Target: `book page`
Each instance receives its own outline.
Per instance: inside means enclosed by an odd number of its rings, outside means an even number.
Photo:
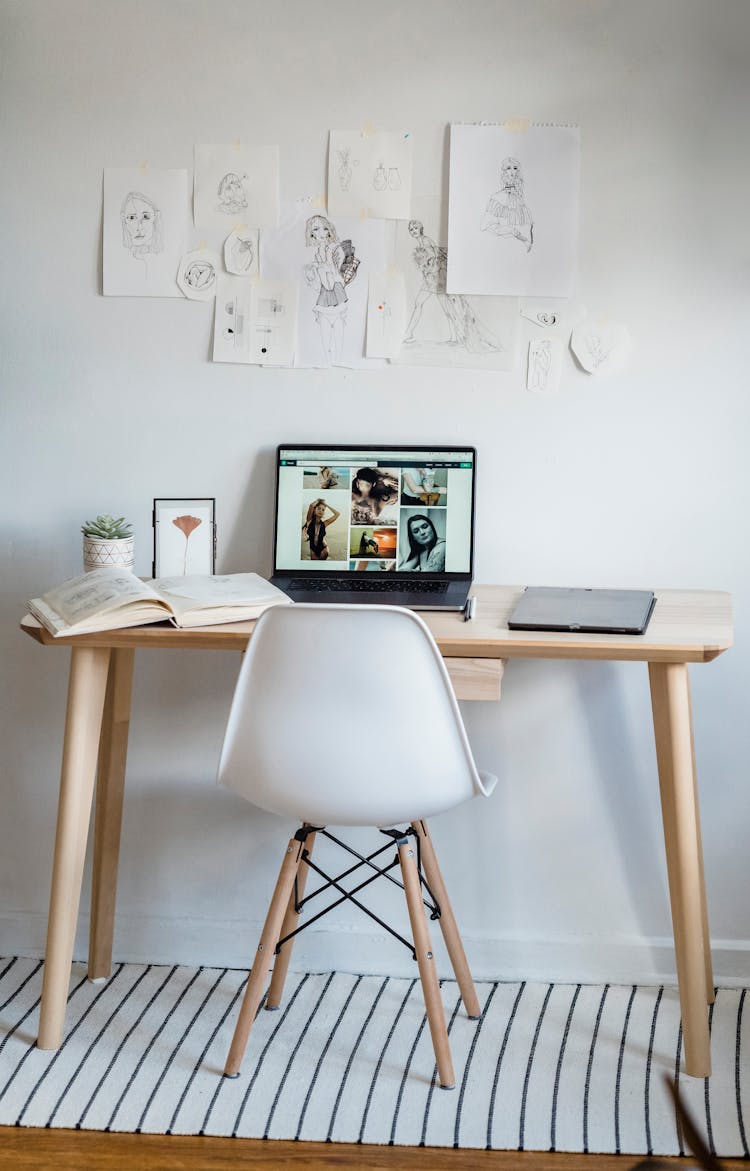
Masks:
[[[44,595],[42,601],[64,619],[67,625],[73,625],[86,620],[96,614],[101,614],[133,600],[156,600],[153,589],[127,570],[101,568],[67,581]]]
[[[267,601],[279,595],[286,596],[273,585],[254,572],[224,575],[191,575],[160,578],[153,581],[153,586],[172,603],[175,610],[184,608],[174,604],[173,599],[178,599],[188,603],[184,609],[214,606],[253,606]]]

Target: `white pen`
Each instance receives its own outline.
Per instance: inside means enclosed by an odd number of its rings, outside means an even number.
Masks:
[[[476,596],[469,596],[467,599],[464,609],[464,621],[468,621],[474,618],[476,607]]]

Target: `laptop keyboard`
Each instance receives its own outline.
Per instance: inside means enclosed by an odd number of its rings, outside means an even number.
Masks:
[[[293,579],[290,584],[290,589],[308,592],[363,592],[425,594],[435,595],[446,593],[448,586],[448,582],[435,580],[399,581],[388,579],[384,580],[380,573],[351,579],[332,578],[323,580]]]

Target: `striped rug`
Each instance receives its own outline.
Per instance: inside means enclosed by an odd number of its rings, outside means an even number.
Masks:
[[[434,1061],[418,981],[371,976],[290,973],[281,1010],[259,1013],[239,1080],[221,1077],[247,973],[238,970],[121,964],[105,986],[88,983],[83,965],[75,964],[68,1005],[66,1041],[57,1053],[35,1048],[41,986],[41,962],[27,959],[0,960],[0,1124],[11,1125],[479,1148],[671,1154],[685,1153],[663,1078],[676,1079],[685,1104],[718,1157],[750,1156],[744,1117],[750,1106],[750,1012],[745,1013],[745,990],[719,989],[711,1014],[713,1077],[700,1081],[680,1074],[681,1036],[675,988],[521,983],[481,983],[476,986],[484,1011],[480,1022],[469,1021],[461,1010],[455,983],[441,985],[458,1081],[454,1091],[442,1091],[436,1083]]]

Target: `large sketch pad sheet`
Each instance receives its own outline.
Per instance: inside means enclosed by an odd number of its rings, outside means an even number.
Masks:
[[[455,125],[451,127],[450,152],[448,262],[447,291],[457,293],[565,297],[571,295],[575,274],[579,203],[580,135],[578,126],[528,126],[520,131],[503,126]]]

